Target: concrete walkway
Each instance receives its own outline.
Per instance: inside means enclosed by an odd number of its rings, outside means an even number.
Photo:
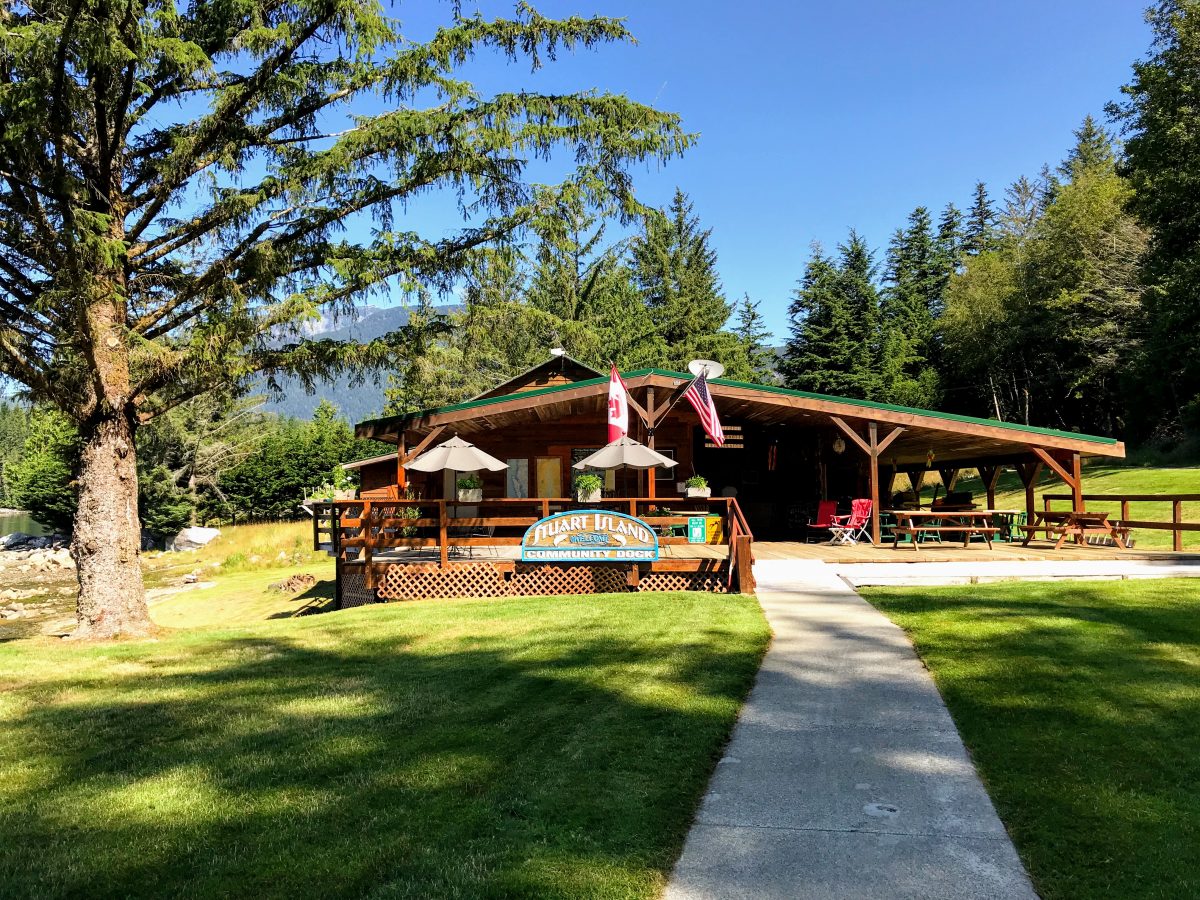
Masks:
[[[723,758],[719,764],[668,887],[666,898],[1032,898],[1036,896],[938,693],[903,632],[863,600],[823,562],[762,561],[755,565],[760,601],[776,635]]]

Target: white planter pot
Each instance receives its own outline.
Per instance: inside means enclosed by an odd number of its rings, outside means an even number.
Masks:
[[[458,501],[464,503],[477,503],[481,502],[483,493],[482,488],[474,489],[459,489],[457,493]]]
[[[576,491],[577,502],[582,503],[598,503],[601,499],[602,491],[598,489],[590,492]]]
[[[692,487],[686,487],[686,496],[689,498],[709,498],[711,495],[711,487],[698,488]]]

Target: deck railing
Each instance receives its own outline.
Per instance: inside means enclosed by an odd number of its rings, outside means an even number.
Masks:
[[[1083,494],[1081,498],[1085,503],[1120,504],[1120,515],[1114,524],[1123,529],[1167,530],[1173,532],[1173,551],[1183,551],[1183,532],[1200,532],[1200,523],[1183,521],[1183,503],[1200,503],[1200,494]],[[1135,503],[1171,503],[1171,521],[1133,519],[1131,507]],[[1072,502],[1070,494],[1043,494],[1044,508],[1050,512],[1052,502],[1059,501]]]
[[[721,516],[723,543],[728,546],[731,574],[736,565],[742,578],[750,578],[753,534],[735,498],[661,498],[627,497],[580,503],[570,498],[499,498],[470,502],[435,499],[364,499],[315,502],[313,508],[314,549],[324,549],[343,560],[353,556],[370,566],[378,552],[401,548],[438,548],[441,567],[448,565],[451,547],[518,545],[525,529],[553,513],[586,508],[606,509],[627,513],[659,529],[687,525],[691,517],[714,512]],[[659,545],[677,545],[691,543],[686,536],[660,535]]]

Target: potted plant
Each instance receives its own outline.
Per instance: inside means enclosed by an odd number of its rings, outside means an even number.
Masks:
[[[584,473],[576,476],[573,483],[577,501],[581,503],[594,503],[600,501],[603,482],[601,476],[591,473]]]
[[[685,481],[686,496],[690,498],[710,498],[711,492],[708,481],[704,476],[694,475]]]
[[[483,500],[482,482],[478,474],[471,473],[457,479],[457,497],[459,502],[468,503],[479,503]]]

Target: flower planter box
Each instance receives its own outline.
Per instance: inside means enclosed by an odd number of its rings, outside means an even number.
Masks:
[[[482,501],[483,497],[483,492],[481,487],[474,489],[459,489],[457,492],[458,501],[462,503],[478,503]]]
[[[601,500],[602,492],[600,489],[589,492],[577,491],[576,496],[577,502],[582,503],[596,503]]]
[[[689,487],[685,489],[687,498],[709,498],[711,495],[711,488],[707,487],[701,488]]]

